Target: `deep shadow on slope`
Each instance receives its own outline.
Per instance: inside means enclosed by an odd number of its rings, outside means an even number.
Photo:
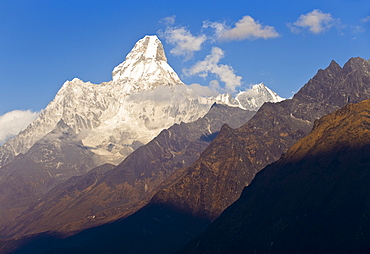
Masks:
[[[123,253],[127,254],[150,253],[157,254],[171,253],[175,252],[178,248],[191,240],[196,235],[203,231],[210,221],[194,217],[190,214],[183,213],[164,206],[159,204],[150,204],[128,218],[123,220],[86,230],[74,236],[65,239],[61,239],[48,235],[41,235],[23,241],[24,246],[16,251],[17,254],[41,253],[55,254],[84,253]],[[20,244],[15,242],[16,245]]]
[[[349,105],[318,121],[310,135],[296,143],[279,161],[268,166],[257,175],[250,186],[246,187],[240,199],[233,204],[198,237],[178,253],[370,253],[370,247],[370,100],[354,105]]]

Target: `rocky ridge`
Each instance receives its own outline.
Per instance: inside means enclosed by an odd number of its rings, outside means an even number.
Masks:
[[[290,146],[310,132],[315,121],[320,117],[332,112],[348,103],[348,98],[354,102],[370,99],[370,62],[360,58],[352,58],[341,68],[337,63],[333,62],[325,70],[321,70],[291,99],[276,103],[265,103],[251,120],[236,130],[224,125],[217,137],[207,148],[202,155],[173,186],[158,193],[155,198],[155,202],[162,203],[197,216],[213,220],[219,216],[221,212],[238,199],[244,187],[249,185],[256,173],[269,164],[277,160]]]
[[[367,216],[369,209],[370,159],[369,161],[370,145],[370,99],[356,104],[349,104],[315,122],[314,128],[310,134],[293,145],[280,160],[268,166],[258,174],[250,186],[246,187],[240,199],[232,205],[199,237],[178,253],[290,253],[294,252],[305,253],[365,253],[369,251],[370,223]]]

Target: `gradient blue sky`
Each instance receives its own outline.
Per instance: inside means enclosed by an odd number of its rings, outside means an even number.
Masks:
[[[77,77],[83,80],[98,83],[111,80],[111,70],[121,62],[137,41],[148,34],[158,34],[164,45],[169,63],[175,70],[186,84],[197,83],[208,86],[211,80],[218,80],[221,87],[225,84],[210,70],[206,71],[207,78],[198,77],[202,72],[193,72],[193,76],[186,76],[183,71],[192,69],[197,62],[204,61],[214,47],[222,50],[223,54],[215,64],[225,66],[236,75],[242,77],[242,86],[235,88],[240,91],[252,84],[262,82],[283,97],[288,98],[308,81],[321,68],[326,68],[332,59],[342,65],[351,57],[359,56],[366,59],[370,59],[370,0],[292,1],[258,0],[167,1],[161,0],[153,1],[137,0],[133,1],[65,0],[0,0],[0,116],[12,110],[25,110],[38,111],[45,108],[65,81]],[[187,47],[195,38],[204,38],[198,48],[187,48],[186,54],[176,54],[176,47]],[[182,46],[176,40],[176,33],[188,37]],[[244,22],[252,19],[252,29]],[[210,24],[221,29],[217,34]]]

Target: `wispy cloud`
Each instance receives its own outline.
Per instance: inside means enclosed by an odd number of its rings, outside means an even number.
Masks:
[[[288,24],[288,25],[293,33],[298,33],[302,31],[303,29],[307,28],[311,33],[315,34],[319,34],[324,32],[330,29],[330,28],[338,21],[334,19],[330,13],[323,13],[320,9],[316,9],[306,14],[302,14],[297,20],[297,21],[292,24]]]
[[[360,26],[350,26],[350,27],[352,34],[356,34],[363,33],[366,31],[364,27]]]
[[[256,39],[260,39],[260,38],[264,39],[275,38],[280,36],[273,26],[263,25],[255,20],[250,16],[246,15],[235,24],[233,28],[228,27],[225,23],[213,22],[205,21],[203,27],[206,28],[210,27],[215,29],[215,35],[218,39],[225,40],[233,40]]]
[[[203,97],[205,96],[207,97],[216,96],[221,93],[219,92],[220,88],[217,81],[215,80],[212,81],[212,85],[211,83],[210,86],[203,86],[199,84],[195,83],[188,85],[188,89],[189,88],[194,91],[194,93],[198,95]],[[217,85],[216,83],[217,82]]]
[[[204,60],[198,62],[190,68],[183,70],[185,75],[190,76],[197,75],[201,77],[207,77],[210,73],[215,74],[220,81],[225,83],[225,91],[231,93],[236,91],[235,87],[241,86],[241,77],[236,75],[232,67],[228,65],[219,64],[220,60],[225,56],[223,50],[217,47],[212,47],[211,54],[206,56]],[[215,87],[215,83],[213,80],[213,87]]]
[[[362,19],[361,20],[362,23],[365,23],[370,22],[370,16],[368,16]]]
[[[166,17],[159,21],[162,23],[166,25],[166,26],[170,26],[174,25],[176,17],[175,15],[167,17]]]
[[[169,51],[174,55],[180,56],[184,56],[187,60],[192,57],[194,52],[201,50],[202,44],[207,40],[207,36],[203,34],[196,36],[192,35],[191,32],[184,27],[178,26],[173,26],[175,22],[175,16],[162,19],[162,22],[167,25],[165,31],[159,31],[159,34],[164,37],[167,43],[174,45],[174,48]]]
[[[39,112],[33,112],[29,110],[15,110],[7,113],[1,116],[0,117],[0,144],[4,143],[6,140],[17,135],[17,134],[28,126],[32,121],[36,119],[39,114]]]

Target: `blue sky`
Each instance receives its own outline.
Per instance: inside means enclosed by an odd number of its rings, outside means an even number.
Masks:
[[[148,34],[157,34],[164,45],[169,63],[175,70],[186,84],[198,83],[205,86],[219,86],[220,90],[231,91],[243,90],[253,84],[262,82],[283,97],[288,98],[308,81],[321,68],[326,68],[332,59],[342,65],[351,57],[359,56],[366,59],[370,58],[370,0],[288,1],[264,0],[189,1],[139,0],[134,1],[64,0],[0,0],[0,117],[9,111],[20,110],[40,111],[50,102],[64,82],[75,77],[96,83],[110,80],[113,68],[121,62],[137,41]],[[231,75],[224,75],[221,70],[225,70]]]

